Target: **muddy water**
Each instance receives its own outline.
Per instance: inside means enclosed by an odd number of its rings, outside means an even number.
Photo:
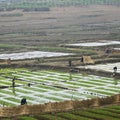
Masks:
[[[72,55],[70,53],[66,53],[54,52],[48,52],[38,51],[35,51],[31,52],[24,52],[18,53],[4,54],[0,54],[0,59],[8,59],[15,60],[19,60],[22,59],[20,60],[25,59],[40,58],[45,57],[54,57],[65,56]]]

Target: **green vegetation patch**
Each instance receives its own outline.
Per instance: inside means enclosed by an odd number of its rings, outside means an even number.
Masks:
[[[14,17],[23,16],[23,14],[21,13],[13,13],[9,14],[1,14],[0,16],[3,17]]]

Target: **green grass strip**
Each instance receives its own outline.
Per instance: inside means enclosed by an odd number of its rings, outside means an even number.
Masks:
[[[92,120],[92,119],[84,117],[77,115],[75,115],[71,113],[66,112],[64,113],[57,113],[56,116],[62,117],[68,120]]]
[[[39,120],[33,117],[26,116],[23,116],[18,118],[20,120]]]
[[[93,113],[85,111],[73,111],[72,113],[76,115],[78,115],[91,118],[97,120],[119,120],[119,119],[112,117],[108,116],[110,115],[105,115],[101,114]]]
[[[108,111],[107,111],[103,109],[92,109],[90,110],[86,110],[89,112],[93,113],[100,114],[113,117],[116,118],[120,118],[120,114],[115,113]]]
[[[61,117],[55,116],[51,114],[46,114],[48,115],[41,115],[37,117],[39,120],[68,120]]]

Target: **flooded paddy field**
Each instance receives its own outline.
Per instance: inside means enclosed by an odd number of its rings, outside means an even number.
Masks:
[[[117,69],[117,73],[120,73],[120,62],[116,62],[118,63],[111,63],[101,64],[91,65],[79,66],[75,68],[81,68],[90,69],[94,70],[92,69],[98,70],[105,71],[113,73],[115,71],[113,69],[116,65]]]
[[[47,70],[37,71],[32,71],[25,69],[1,69],[0,74],[1,74],[0,79],[0,88],[1,86],[0,93],[0,105],[3,106],[13,106],[20,105],[20,102],[22,98],[26,98],[29,105],[30,104],[41,104],[49,102],[58,102],[68,100],[84,100],[93,98],[98,97],[104,97],[120,93],[120,88],[119,90],[120,85],[120,81],[116,79],[112,78],[103,77],[92,75],[85,75],[78,73],[68,73],[64,72]],[[15,87],[12,87],[12,80],[14,76],[15,78]]]
[[[119,45],[120,43],[120,41],[109,41],[103,40],[105,41],[102,40],[98,42],[88,42],[86,43],[87,42],[83,43],[69,44],[65,45],[68,46],[80,46],[91,47],[104,46],[115,45]]]
[[[9,59],[14,60],[18,60],[29,59],[40,58],[55,57],[66,56],[71,55],[73,54],[67,53],[55,52],[51,52],[37,51],[33,51],[31,52],[24,52],[18,53],[4,54],[0,54],[0,59],[4,59],[5,60]]]

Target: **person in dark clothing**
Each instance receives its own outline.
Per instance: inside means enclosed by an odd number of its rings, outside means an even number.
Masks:
[[[22,98],[21,103],[21,105],[27,104],[26,98]]]
[[[114,67],[113,68],[115,74],[117,71],[117,67],[116,66]]]
[[[73,66],[72,65],[72,61],[70,60],[67,62],[69,63],[69,67]]]
[[[82,56],[80,61],[83,62],[83,56]]]
[[[12,80],[12,87],[15,87],[15,76]]]

